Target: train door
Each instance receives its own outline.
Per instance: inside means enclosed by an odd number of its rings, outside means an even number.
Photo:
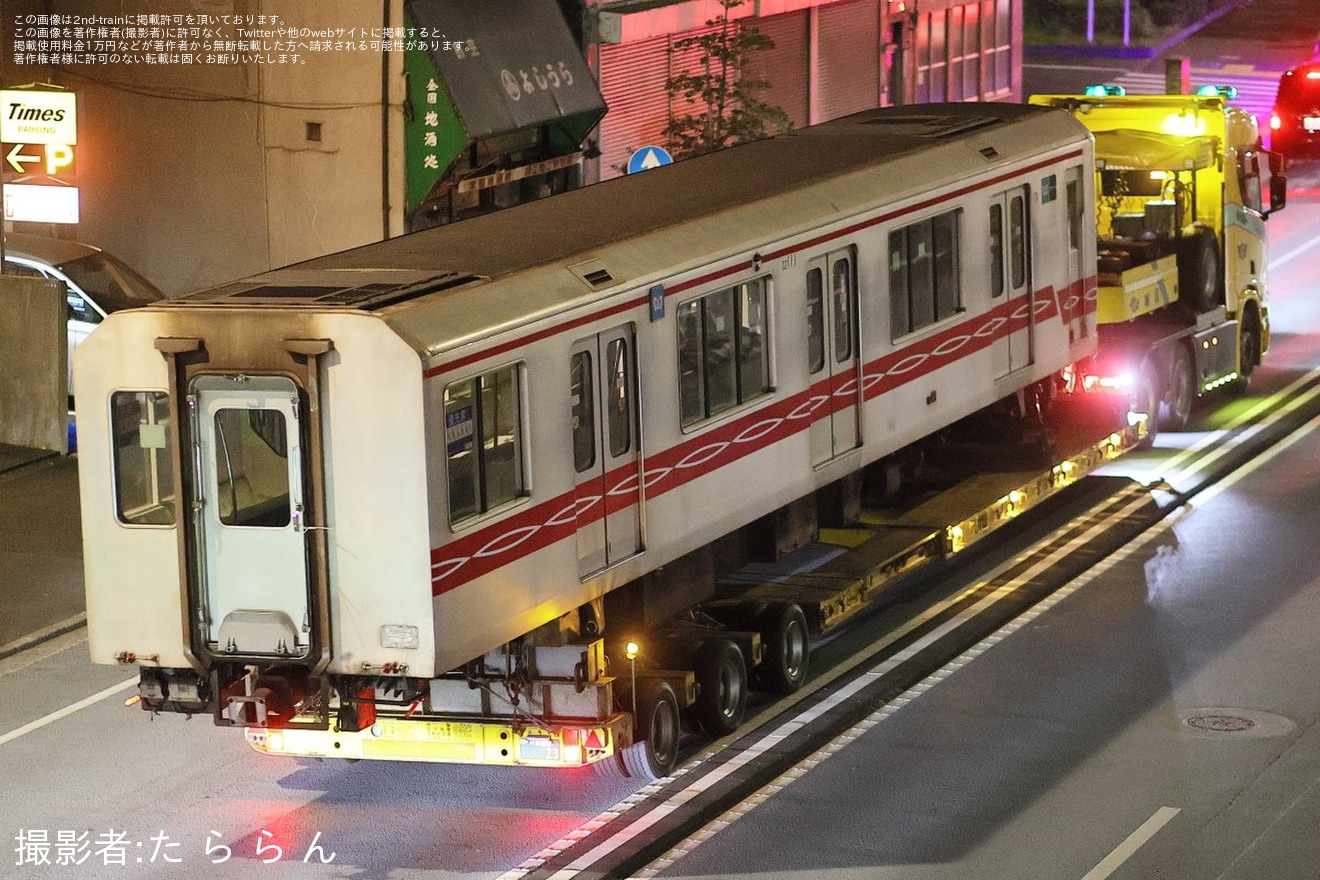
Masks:
[[[1007,317],[1006,332],[997,336],[992,344],[992,359],[995,378],[1001,378],[1032,363],[1034,320],[1030,267],[1029,220],[1026,185],[997,194],[992,198],[990,206],[990,250],[992,302],[996,312]]]
[[[279,376],[229,376],[203,375],[192,380],[190,399],[194,475],[191,502],[194,517],[197,565],[208,647],[217,653],[297,658],[307,654],[311,622],[301,445],[299,392],[292,379]]]
[[[1061,296],[1072,303],[1065,313],[1071,329],[1070,339],[1080,339],[1087,335],[1085,302],[1083,254],[1084,214],[1085,208],[1081,166],[1072,166],[1065,171],[1065,184],[1067,219],[1068,249],[1067,272],[1068,291],[1061,291]]]
[[[812,463],[819,465],[860,445],[859,426],[860,393],[855,262],[853,248],[846,248],[809,261],[806,278],[809,382],[815,393],[825,393],[827,397],[822,415],[812,421],[810,432]]]
[[[572,454],[576,474],[575,503],[579,573],[583,578],[637,553],[641,548],[641,495],[637,422],[636,367],[633,329],[629,324],[575,342],[570,357]]]

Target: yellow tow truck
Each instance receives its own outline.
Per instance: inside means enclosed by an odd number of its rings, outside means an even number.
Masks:
[[[1197,94],[1127,95],[1117,86],[1095,86],[1078,95],[1035,95],[1029,103],[1068,109],[1095,137],[1099,351],[1083,369],[1086,386],[1129,395],[1131,418],[1146,421],[1148,441],[1159,430],[1185,429],[1195,399],[1219,387],[1244,388],[1270,345],[1264,219],[1284,206],[1286,182],[1277,159],[1263,150],[1255,118],[1229,102],[1236,95],[1230,87],[1203,87]]]

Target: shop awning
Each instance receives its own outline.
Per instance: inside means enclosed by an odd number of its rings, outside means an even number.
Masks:
[[[604,100],[579,48],[573,38],[555,0],[410,0],[408,8],[415,26],[426,31],[427,48],[468,137],[477,139],[550,123],[572,144],[579,144],[606,111]]]

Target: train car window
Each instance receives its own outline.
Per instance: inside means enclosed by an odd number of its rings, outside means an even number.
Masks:
[[[1082,230],[1083,214],[1081,186],[1081,179],[1069,179],[1066,185],[1066,198],[1068,217],[1069,248],[1074,251],[1080,251],[1082,242]],[[1068,170],[1080,174],[1080,166]]]
[[[485,512],[525,494],[522,447],[522,413],[519,366],[513,365],[447,386],[444,399],[445,437],[451,523]]]
[[[622,339],[615,339],[607,346],[606,359],[609,370],[609,386],[606,417],[610,455],[615,458],[626,453],[631,449],[631,398],[629,358],[626,342]]]
[[[941,320],[955,314],[961,307],[959,260],[958,213],[951,212],[932,218],[932,232],[934,255],[935,320]]]
[[[1014,289],[1022,288],[1026,280],[1026,223],[1024,198],[1019,194],[1011,198],[1009,215],[1011,284]]]
[[[889,240],[891,331],[894,339],[918,330],[956,314],[962,307],[959,254],[960,248],[958,211],[950,211],[935,217],[915,222],[890,233]],[[992,237],[998,234],[995,228],[996,213],[992,211]]]
[[[571,422],[575,470],[578,474],[589,470],[596,463],[596,439],[594,405],[594,374],[592,370],[590,352],[573,353],[570,361],[571,377]]]
[[[171,461],[171,410],[167,393],[161,391],[119,391],[111,395],[111,431],[113,442],[114,489],[117,516],[121,522],[132,525],[174,526],[175,522],[175,498]]]
[[[678,310],[678,329],[680,401],[680,420],[684,427],[717,414],[769,391],[770,354],[767,348],[768,304],[764,279],[758,279],[681,304]]]
[[[1004,226],[1003,209],[1001,204],[996,203],[990,206],[990,237],[991,273],[991,295],[995,298],[1002,296],[1005,292],[1004,269],[1004,253],[1003,249],[1004,235]]]
[[[735,330],[737,323],[735,290],[731,288],[705,297],[703,301],[704,362],[705,386],[708,407],[711,414],[730,408],[737,403],[737,372]]]
[[[289,472],[286,453],[273,447],[262,433],[258,433],[249,417],[252,410],[244,408],[223,408],[216,411],[214,419],[216,468],[219,486],[219,520],[223,525],[280,528],[291,522]],[[270,409],[259,421],[272,436],[285,437],[284,414]],[[277,419],[281,424],[277,430],[269,427]]]
[[[911,331],[912,327],[909,293],[908,268],[906,253],[906,234],[901,228],[890,233],[889,238],[889,278],[891,330],[895,338]]]
[[[852,289],[851,260],[844,258],[834,262],[832,270],[832,286],[834,322],[834,352],[837,363],[845,363],[852,357],[853,339],[853,330],[851,323],[853,294]]]
[[[680,414],[681,424],[688,425],[705,417],[706,409],[702,374],[700,300],[693,300],[679,306],[677,316],[679,367]]]
[[[824,335],[823,271],[818,268],[811,268],[807,274],[807,332],[809,372],[814,375],[825,367]]]

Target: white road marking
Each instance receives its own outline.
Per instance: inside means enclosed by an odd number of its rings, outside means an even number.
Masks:
[[[138,684],[139,680],[137,676],[106,688],[99,692],[0,736],[0,747],[8,743],[44,727]]]
[[[1316,237],[1276,258],[1271,259],[1269,263],[1269,267],[1272,271],[1289,262],[1320,243],[1320,237]]]
[[[1180,812],[1180,808],[1166,806],[1159,809],[1126,839],[1081,879],[1084,880],[1103,880],[1107,878],[1134,854]]]

